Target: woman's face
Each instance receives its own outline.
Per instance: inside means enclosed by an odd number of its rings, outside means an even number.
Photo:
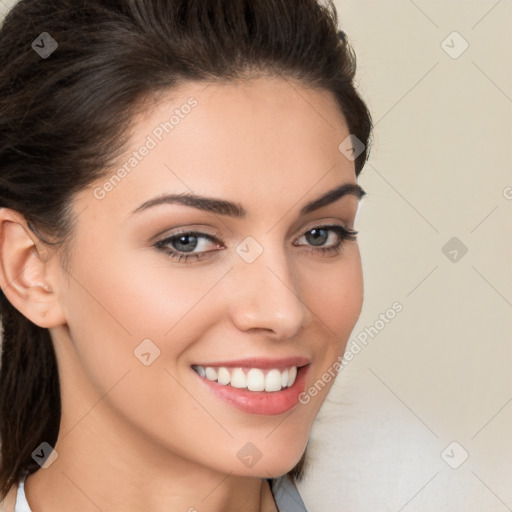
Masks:
[[[61,433],[71,436],[76,422],[131,442],[129,446],[166,464],[180,460],[227,473],[265,477],[283,475],[297,463],[305,448],[312,424],[333,382],[332,375],[361,310],[363,289],[360,255],[356,241],[341,239],[340,228],[353,229],[360,198],[353,191],[305,210],[305,206],[344,184],[357,185],[353,162],[337,147],[350,135],[334,98],[327,92],[305,88],[281,79],[259,78],[243,84],[188,84],[158,99],[158,105],[137,120],[127,155],[106,176],[78,195],[72,205],[77,218],[69,270],[59,296],[67,324],[52,329],[61,375],[63,409]],[[179,194],[208,198],[184,204],[162,197]],[[295,366],[300,367],[294,384],[279,391],[281,384],[291,383]],[[233,378],[233,387],[206,378]],[[274,391],[242,390],[243,385],[258,389],[265,385]],[[319,392],[298,396],[316,384]]]

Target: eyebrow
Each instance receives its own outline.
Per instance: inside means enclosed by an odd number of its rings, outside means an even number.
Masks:
[[[195,208],[217,214],[240,218],[246,218],[247,212],[240,203],[235,203],[225,200],[195,195],[196,194],[181,193],[183,194],[166,194],[156,197],[145,202],[129,214],[132,215],[156,206],[164,204],[178,204]],[[301,216],[308,214],[320,208],[331,204],[345,196],[351,195],[357,197],[359,200],[367,194],[362,187],[357,184],[351,183],[345,183],[326,193],[302,207],[300,211]]]

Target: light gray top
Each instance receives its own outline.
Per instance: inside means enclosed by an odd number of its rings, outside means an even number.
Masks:
[[[293,482],[287,475],[284,475],[276,479],[268,479],[279,512],[308,512],[296,486]]]

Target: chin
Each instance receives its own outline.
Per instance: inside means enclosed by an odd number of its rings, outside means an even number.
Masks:
[[[286,454],[278,453],[263,458],[251,468],[249,468],[246,474],[263,478],[279,478],[292,470],[299,462],[304,453],[304,449],[300,450],[294,450],[293,453]]]

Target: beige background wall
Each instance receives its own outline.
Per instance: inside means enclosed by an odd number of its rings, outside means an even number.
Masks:
[[[359,180],[368,193],[363,200],[357,221],[365,276],[365,303],[351,340],[367,335],[367,344],[341,372],[311,435],[310,470],[300,489],[311,512],[386,512],[390,511],[439,512],[504,512],[512,509],[512,63],[512,0],[337,0],[342,28],[347,32],[358,56],[360,87],[371,108],[377,126],[371,159]],[[404,309],[383,327],[378,320],[397,301]],[[16,2],[4,0],[0,2],[0,13]],[[452,237],[458,239],[443,250]]]
[[[357,218],[365,278],[365,303],[351,340],[376,322],[396,300],[404,309],[377,333],[340,374],[315,427],[311,444],[315,461],[301,490],[311,512],[339,511],[362,512],[412,511],[417,512],[505,512],[512,509],[512,198],[512,174],[512,1],[352,0],[336,0],[342,27],[348,34],[358,56],[360,88],[371,107],[376,124],[375,141],[370,161],[359,180],[367,192]],[[469,249],[453,263],[441,250],[455,236]]]

